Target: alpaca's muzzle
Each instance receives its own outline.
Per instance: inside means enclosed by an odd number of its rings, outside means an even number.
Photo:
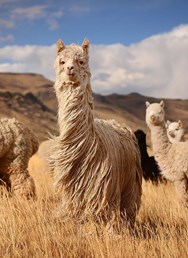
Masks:
[[[168,132],[170,136],[174,138],[175,136],[174,132],[172,131],[170,131]]]

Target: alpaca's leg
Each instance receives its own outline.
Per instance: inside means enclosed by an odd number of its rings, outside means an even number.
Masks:
[[[17,171],[16,171],[10,175],[11,189],[12,193],[18,196],[24,197],[28,199],[35,198],[36,195],[35,190],[35,186],[33,178],[29,175],[27,168],[26,170],[22,171],[21,170]]]
[[[141,203],[142,187],[142,181],[141,174],[140,176],[138,171],[138,174],[136,171],[136,176],[135,181],[133,181],[131,185],[130,183],[129,185],[122,194],[121,199],[121,211],[124,211],[126,214],[127,218],[130,223],[131,227],[133,227],[135,223],[136,217],[137,214],[140,208]],[[139,167],[138,170],[139,171]]]
[[[28,170],[28,166],[29,160],[33,153],[33,148],[31,139],[29,135],[24,134],[20,134],[16,139],[14,143],[14,146],[11,148],[9,156],[13,157],[12,158],[9,167],[9,178],[11,186],[11,190],[15,195],[22,196],[28,199],[36,197],[35,196],[35,186],[33,178],[30,175]]]
[[[131,227],[134,227],[135,222],[136,218],[136,216],[140,207],[141,198],[140,195],[136,196],[132,195],[131,194],[129,199],[129,197],[126,197],[126,199],[122,197],[122,200],[125,200],[127,201],[125,202],[122,201],[121,204],[122,217],[126,224],[129,223]]]
[[[13,159],[9,166],[9,171],[10,171],[9,175],[9,179],[11,187],[11,192],[15,194],[15,195],[22,196],[28,199],[36,197],[35,196],[35,186],[33,178],[30,175],[28,170],[28,166],[29,160],[31,155],[30,148],[26,145],[24,150],[23,148],[18,151],[16,158]]]
[[[176,192],[180,200],[183,204],[184,206],[188,207],[188,179],[186,178],[183,179],[178,181],[175,181],[174,183],[176,190]]]

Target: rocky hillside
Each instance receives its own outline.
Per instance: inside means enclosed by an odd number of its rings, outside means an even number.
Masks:
[[[0,116],[15,117],[22,121],[33,129],[38,135],[41,141],[42,141],[48,138],[49,134],[57,134],[57,119],[56,115],[57,111],[57,103],[53,88],[53,82],[45,78],[41,75],[28,73],[24,74],[8,73],[0,73]],[[97,117],[108,119],[115,119],[121,123],[125,123],[130,126],[134,130],[140,128],[146,132],[148,132],[145,122],[145,100],[152,102],[161,100],[159,99],[143,96],[137,93],[132,93],[127,95],[120,95],[114,94],[105,96],[94,94],[95,112]],[[165,103],[166,118],[170,120],[182,120],[185,126],[186,131],[188,132],[188,100],[174,99],[163,99]]]

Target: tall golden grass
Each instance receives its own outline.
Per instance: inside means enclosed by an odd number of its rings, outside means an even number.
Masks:
[[[53,190],[51,181],[48,175],[47,169],[38,157],[34,156],[30,162],[29,169],[36,183],[38,198],[36,201],[26,201],[12,197],[8,197],[6,192],[2,192],[0,207],[0,257],[5,258],[14,258],[20,257],[27,258],[33,257],[40,258],[44,257],[49,258],[63,258],[100,257],[109,258],[123,257],[127,258],[135,257],[143,258],[163,257],[167,258],[182,257],[188,257],[188,211],[179,205],[173,186],[171,184],[154,186],[150,183],[143,183],[143,190],[142,205],[136,223],[134,232],[126,228],[119,234],[111,233],[110,235],[101,225],[97,225],[93,222],[88,222],[84,225],[72,220],[65,222],[60,221],[54,217],[53,211],[56,207],[59,197]]]

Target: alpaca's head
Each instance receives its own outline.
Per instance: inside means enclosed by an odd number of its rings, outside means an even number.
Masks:
[[[168,120],[167,119],[166,126],[167,130],[167,134],[168,138],[171,143],[182,141],[184,136],[184,130],[182,121],[180,120],[177,122],[171,122]]]
[[[84,87],[85,86],[89,83],[90,79],[89,58],[89,42],[86,38],[83,42],[81,46],[73,44],[66,46],[65,46],[63,42],[60,38],[56,43],[57,49],[57,55],[55,63],[56,74],[56,78],[59,82],[59,87],[63,87],[63,85],[73,85],[75,86],[80,85]]]
[[[147,100],[146,103],[146,122],[148,126],[149,127],[153,125],[154,126],[160,125],[160,124],[164,123],[165,116],[164,107],[164,102],[162,101],[159,103],[154,103],[150,104]]]

